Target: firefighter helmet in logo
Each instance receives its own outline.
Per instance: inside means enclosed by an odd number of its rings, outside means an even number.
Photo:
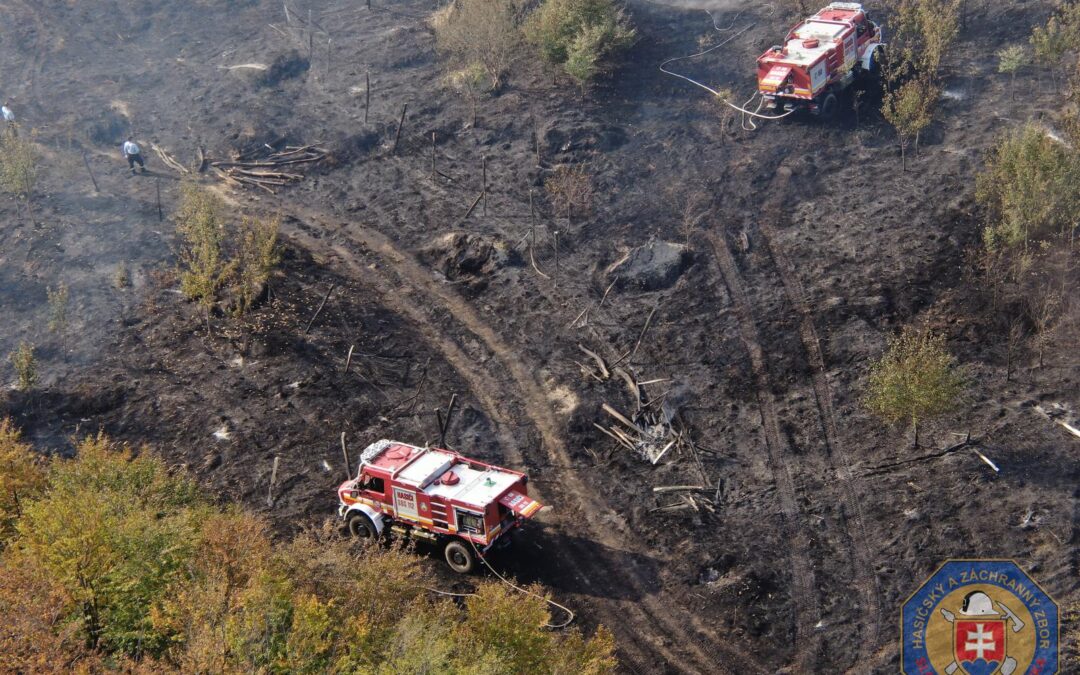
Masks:
[[[1058,672],[1058,609],[1053,600],[1012,561],[988,560],[946,562],[904,605],[902,628],[902,672],[908,675],[1046,675]]]

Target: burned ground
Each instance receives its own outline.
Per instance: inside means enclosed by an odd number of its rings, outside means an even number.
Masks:
[[[1050,3],[975,2],[947,74],[947,97],[909,172],[901,174],[895,137],[874,112],[846,112],[833,127],[801,119],[724,131],[716,102],[656,70],[664,57],[696,51],[699,38],[721,39],[702,7],[713,5],[716,27],[754,25],[713,57],[686,67],[709,82],[749,91],[753,60],[790,22],[770,6],[629,2],[640,36],[624,65],[584,97],[524,62],[501,92],[482,101],[474,128],[469,102],[445,90],[426,18],[435,2],[311,2],[285,16],[279,3],[117,2],[102,5],[7,3],[0,47],[5,94],[42,151],[42,178],[31,219],[18,203],[4,200],[0,242],[4,354],[23,338],[36,342],[44,380],[36,393],[10,393],[2,404],[33,439],[63,449],[70,435],[100,428],[119,438],[150,443],[170,461],[189,468],[221,497],[263,510],[283,532],[330,518],[342,469],[340,433],[353,448],[387,435],[418,443],[438,438],[433,410],[459,395],[448,443],[479,458],[526,469],[551,512],[499,560],[504,572],[546,585],[588,625],[612,627],[626,668],[638,672],[896,672],[899,605],[940,562],[949,557],[1014,557],[1061,601],[1076,600],[1076,444],[1032,410],[1039,401],[1077,405],[1075,334],[1060,336],[1041,369],[1027,363],[1006,383],[1002,344],[964,260],[980,235],[972,179],[995,134],[1028,117],[1051,123],[1059,99],[1030,80],[1015,99],[984,55],[1025,36]],[[201,312],[183,301],[172,278],[174,226],[158,217],[157,188],[167,217],[177,199],[177,177],[148,152],[152,176],[128,177],[116,146],[131,132],[191,164],[199,147],[219,159],[260,146],[321,144],[330,154],[298,184],[273,194],[229,189],[207,176],[238,210],[283,213],[287,255],[267,297],[245,322],[215,315],[209,335]],[[927,431],[931,447],[912,451],[905,429],[885,429],[860,406],[869,364],[900,325],[926,320],[944,332],[972,378],[970,401]],[[598,432],[603,402],[626,411],[633,401],[620,377],[593,378],[579,344],[631,372],[650,398],[677,414],[698,452],[669,453],[655,467]],[[591,209],[569,221],[546,202],[542,181],[556,166],[585,163],[596,190]],[[635,284],[612,266],[650,241],[686,247],[678,265]],[[714,506],[663,512],[653,486],[700,484]],[[71,286],[71,321],[60,333],[46,333],[46,286]],[[968,431],[1003,470],[996,477],[968,447],[943,453]],[[268,478],[275,455],[282,458],[272,496]],[[365,77],[372,83],[371,109],[365,112]],[[116,283],[120,266],[129,272],[131,287]],[[326,307],[304,331],[331,286]]]

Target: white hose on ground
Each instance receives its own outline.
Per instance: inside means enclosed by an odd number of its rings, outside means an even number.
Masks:
[[[547,598],[529,590],[516,585],[508,580],[497,572],[488,562],[480,552],[475,543],[469,540],[470,544],[483,564],[502,582],[517,591],[540,599],[548,604],[561,610],[567,614],[566,620],[561,623],[546,623],[545,627],[553,629],[563,629],[575,620],[575,613],[565,606],[555,602]]]
[[[765,100],[763,98],[756,110],[751,111],[746,108],[757,94],[751,97],[744,106],[739,106],[729,101],[718,91],[692,78],[668,69],[668,64],[678,61],[696,58],[707,54],[727,44],[757,24],[751,23],[728,37],[716,45],[697,53],[685,56],[673,57],[660,64],[659,70],[664,73],[688,82],[711,93],[726,105],[742,114],[741,125],[744,130],[756,130],[757,126],[751,121],[747,124],[746,117],[768,120],[775,120],[784,118],[793,113],[794,109],[779,115],[764,115],[759,112]],[[713,19],[714,28],[722,33],[731,28],[721,29],[716,27],[715,19]]]
[[[568,618],[564,622],[555,624],[548,622],[543,627],[554,629],[563,629],[575,620],[575,613],[565,606],[516,585],[506,579],[491,566],[477,548],[474,543],[469,541],[481,562],[499,578],[505,584],[522,593],[536,597],[566,613]],[[467,597],[476,596],[474,592],[462,593],[445,591],[429,587],[423,585],[423,589],[436,594],[449,597]]]

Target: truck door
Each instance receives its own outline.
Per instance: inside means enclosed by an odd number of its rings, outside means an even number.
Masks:
[[[394,507],[397,516],[416,521],[420,519],[417,506],[417,497],[415,491],[399,487],[393,488]]]

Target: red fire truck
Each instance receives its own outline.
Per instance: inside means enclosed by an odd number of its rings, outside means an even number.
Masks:
[[[367,447],[362,453],[357,476],[338,487],[339,513],[355,537],[376,538],[388,531],[445,545],[445,558],[450,567],[461,574],[475,570],[477,558],[498,543],[508,543],[507,533],[541,510],[541,504],[528,497],[526,474],[469,459],[449,450],[419,447],[391,440],[380,440]]]
[[[869,20],[861,4],[850,2],[834,2],[793,28],[788,34],[784,44],[771,47],[757,61],[758,87],[768,109],[788,111],[802,108],[826,118],[834,116],[838,105],[837,94],[858,80],[876,76],[883,48],[881,27]]]

